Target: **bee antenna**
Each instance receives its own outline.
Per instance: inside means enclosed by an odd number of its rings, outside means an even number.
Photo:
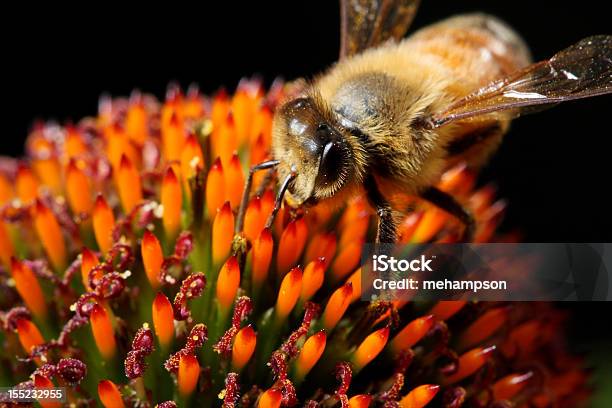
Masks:
[[[290,182],[295,178],[297,174],[295,169],[293,168],[289,175],[288,174],[281,185],[276,198],[274,207],[265,225],[265,228],[271,228],[271,227],[282,204],[284,196],[288,187]]]
[[[246,209],[248,202],[252,185],[254,173],[258,171],[267,169],[271,169],[277,166],[280,162],[277,160],[270,160],[255,165],[250,168],[249,172],[244,188],[237,217],[237,221],[235,225],[235,229],[234,233],[237,234],[241,232],[243,228]]]

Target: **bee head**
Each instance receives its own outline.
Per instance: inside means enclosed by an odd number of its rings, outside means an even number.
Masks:
[[[340,127],[336,126],[333,117],[323,104],[311,97],[302,97],[288,102],[277,110],[274,120],[273,129],[273,154],[280,163],[278,168],[280,179],[284,179],[293,169],[296,173],[296,177],[289,186],[287,198],[291,205],[299,205],[309,202],[313,202],[330,197],[343,187],[352,174],[353,153],[344,136]]]

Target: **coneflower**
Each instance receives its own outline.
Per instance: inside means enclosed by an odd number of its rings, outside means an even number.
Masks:
[[[284,95],[284,85],[276,81],[267,93],[256,80],[243,80],[232,97],[223,91],[209,99],[192,88],[186,94],[171,86],[164,102],[136,92],[128,99],[101,99],[97,117],[87,118],[74,125],[38,124],[27,138],[27,156],[21,159],[2,158],[0,169],[0,294],[1,320],[0,385],[24,387],[66,387],[68,404],[112,407],[247,406],[443,407],[572,407],[589,397],[582,360],[565,352],[562,315],[551,304],[448,301],[434,303],[361,301],[360,257],[362,244],[372,240],[374,216],[362,196],[349,201],[343,208],[276,209],[274,173],[259,172],[249,177],[250,166],[270,158],[272,112]],[[504,208],[491,187],[475,188],[474,175],[460,164],[446,172],[437,186],[468,205],[477,219],[476,242],[511,238],[495,235]],[[399,225],[400,242],[455,242],[460,226],[447,214],[415,199],[414,210]],[[58,406],[45,400],[44,407]]]

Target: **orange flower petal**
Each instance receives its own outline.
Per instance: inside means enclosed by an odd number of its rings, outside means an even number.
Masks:
[[[247,239],[252,242],[255,241],[265,226],[266,218],[262,216],[261,211],[261,198],[256,196],[251,199],[247,207],[245,212],[244,227],[244,233]]]
[[[124,408],[125,406],[120,392],[116,385],[112,381],[108,380],[103,380],[98,383],[98,395],[101,401],[105,408]]]
[[[356,371],[360,371],[365,366],[373,360],[384,348],[387,342],[389,334],[389,328],[385,327],[372,333],[366,337],[353,354],[352,361]]]
[[[441,230],[448,219],[449,215],[442,210],[436,207],[430,207],[424,214],[415,231],[412,238],[412,242],[428,242]]]
[[[149,136],[149,125],[148,121],[149,119],[141,97],[131,100],[126,114],[125,123],[125,131],[130,139],[141,147]]]
[[[496,348],[494,345],[486,348],[480,347],[469,351],[460,356],[458,363],[459,366],[457,371],[453,374],[443,379],[446,384],[452,384],[458,382],[467,377],[473,374],[484,365]]]
[[[129,158],[124,153],[121,157],[117,178],[117,186],[120,199],[124,212],[129,214],[142,200],[142,192],[140,174]]]
[[[372,396],[365,394],[360,394],[355,396],[354,396],[349,399],[349,408],[365,408],[369,407],[372,400]]]
[[[300,268],[296,267],[286,274],[281,283],[276,304],[276,314],[279,319],[284,320],[295,306],[301,291],[302,281],[302,272]]]
[[[224,168],[225,186],[230,187],[225,189],[225,199],[231,203],[232,208],[237,208],[240,203],[243,191],[242,192],[242,187],[245,183],[244,175],[241,163],[238,155],[234,153],[229,161]]]
[[[150,230],[145,230],[141,243],[141,252],[146,275],[153,289],[157,289],[161,285],[160,276],[161,269],[164,259],[160,242],[154,234]]]
[[[220,306],[225,310],[229,310],[235,298],[240,282],[240,271],[238,263],[235,257],[233,256],[228,259],[219,272],[216,288],[216,295]]]
[[[333,293],[328,301],[322,316],[323,327],[330,332],[335,327],[342,317],[350,304],[353,290],[351,284],[347,283],[338,289]]]
[[[176,112],[173,112],[169,120],[164,122],[162,122],[161,131],[163,150],[164,156],[167,162],[177,161],[180,160],[180,155],[186,139],[185,130],[183,120]]]
[[[81,272],[83,284],[87,290],[91,290],[89,282],[89,275],[91,271],[94,267],[98,265],[99,261],[97,257],[94,252],[93,252],[87,248],[83,248],[81,255]]]
[[[326,336],[325,331],[319,331],[307,339],[302,347],[295,363],[296,372],[297,378],[303,379],[311,370],[320,358],[326,346]]]
[[[86,176],[82,169],[83,163],[71,159],[68,165],[66,176],[66,190],[68,201],[74,214],[90,214],[92,210],[94,202],[92,194],[91,183],[89,177]]]
[[[466,328],[459,338],[459,343],[461,348],[466,348],[474,346],[491,336],[506,323],[508,308],[506,307],[492,309],[487,311],[483,314],[475,321]]]
[[[28,203],[32,201],[37,197],[39,184],[31,169],[25,166],[19,166],[18,168],[15,182],[17,195],[20,200],[25,203]]]
[[[35,228],[46,254],[54,268],[59,271],[64,268],[66,261],[66,251],[63,237],[60,226],[53,212],[48,208],[39,200],[37,200],[34,211],[34,218]]]
[[[223,206],[216,214],[212,228],[212,257],[214,265],[218,265],[226,259],[230,251],[234,234],[234,216],[229,202],[225,202]]]
[[[401,408],[421,408],[425,406],[435,397],[441,387],[437,385],[426,384],[417,387],[412,390],[398,402]]]
[[[209,217],[212,218],[217,214],[217,210],[221,208],[225,201],[223,167],[220,158],[217,158],[214,162],[209,171],[207,176],[206,193],[206,204]]]
[[[0,259],[5,267],[9,267],[11,258],[14,254],[14,247],[7,227],[5,223],[0,219]]]
[[[152,304],[152,316],[154,329],[159,341],[162,346],[168,346],[174,337],[174,318],[172,305],[168,299],[163,293],[158,292]]]
[[[192,355],[185,355],[180,358],[177,378],[179,393],[184,397],[191,395],[195,389],[197,385],[200,373],[200,366],[196,357]]]
[[[358,267],[361,255],[361,251],[362,245],[361,241],[356,241],[347,244],[335,258],[331,266],[332,281],[337,282],[343,280],[346,276]]]
[[[236,335],[232,349],[232,364],[233,370],[240,371],[249,361],[255,349],[257,340],[257,336],[251,325],[243,327]]]
[[[116,353],[116,343],[114,335],[114,331],[109,317],[105,309],[98,304],[95,304],[92,309],[90,317],[90,320],[93,336],[98,349],[103,358],[108,360],[114,357]]]
[[[161,202],[163,209],[162,222],[167,236],[172,237],[176,236],[180,227],[181,220],[182,200],[182,191],[177,177],[172,167],[168,167],[163,178],[161,188]]]
[[[362,289],[361,280],[361,268],[359,268],[347,279],[346,283],[350,283],[351,284],[353,289],[351,299],[351,303],[352,303],[360,299],[361,295],[361,287]]]
[[[447,320],[454,315],[468,303],[466,301],[458,300],[456,301],[440,301],[431,309],[429,313],[435,316],[436,320]]]
[[[273,240],[272,235],[269,229],[263,229],[256,240],[253,244],[252,253],[252,276],[253,282],[256,287],[260,286],[267,276],[272,257],[273,249]]]
[[[55,386],[51,380],[41,375],[37,374],[34,377],[34,384],[35,388],[54,388]],[[63,405],[59,402],[52,402],[52,400],[46,399],[48,400],[40,399],[38,401],[42,408],[58,408]]]
[[[337,241],[335,233],[331,232],[324,232],[316,235],[311,239],[306,251],[305,258],[305,262],[311,262],[321,257],[325,259],[326,264],[330,263],[336,253]]]
[[[398,354],[407,349],[412,347],[427,334],[435,321],[434,315],[428,315],[421,317],[415,319],[406,325],[393,339],[390,344],[390,348],[394,354]]]
[[[305,302],[311,298],[320,288],[323,284],[326,264],[325,258],[319,258],[309,263],[304,270],[302,287],[300,297],[301,302]]]
[[[279,241],[279,247],[277,257],[277,270],[282,275],[297,263],[304,248],[307,236],[307,228],[304,219],[290,221],[284,230]]]
[[[265,391],[260,397],[257,404],[257,408],[280,408],[282,395],[280,389],[272,388]]]
[[[533,372],[528,372],[526,373],[516,373],[508,375],[495,382],[492,388],[493,394],[495,400],[510,400],[522,390],[533,376]]]
[[[29,309],[39,318],[44,318],[47,314],[47,308],[42,290],[36,277],[30,268],[25,264],[13,258],[11,260],[11,272],[15,285],[17,291]]]
[[[44,340],[40,332],[34,323],[29,320],[25,319],[18,319],[16,323],[17,332],[20,343],[25,353],[30,354],[32,348],[40,345],[44,343]]]
[[[112,210],[108,205],[106,201],[102,195],[98,195],[94,206],[93,215],[93,224],[96,241],[100,249],[103,253],[107,253],[109,251],[113,244],[112,232],[115,224],[115,219]]]

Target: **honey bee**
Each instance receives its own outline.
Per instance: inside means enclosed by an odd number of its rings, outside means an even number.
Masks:
[[[405,211],[406,196],[418,196],[458,218],[465,225],[463,239],[470,240],[474,229],[473,217],[453,197],[433,187],[444,169],[459,160],[474,168],[482,166],[499,145],[513,118],[540,107],[612,92],[612,35],[600,35],[587,38],[561,51],[548,60],[532,64],[528,48],[519,35],[501,20],[487,14],[469,14],[452,17],[422,29],[402,40],[417,10],[419,0],[341,0],[341,53],[339,62],[305,86],[299,94],[278,108],[273,119],[273,160],[253,169],[276,167],[281,181],[280,197],[286,192],[286,201],[293,206],[309,205],[320,201],[341,202],[353,194],[363,193],[378,214],[377,242],[391,243],[396,241],[395,214]]]

